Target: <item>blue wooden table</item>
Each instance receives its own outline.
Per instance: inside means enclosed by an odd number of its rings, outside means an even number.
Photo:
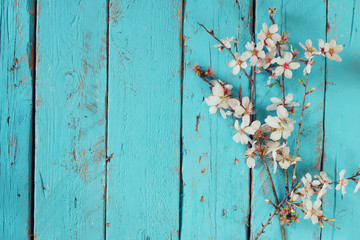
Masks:
[[[299,173],[315,173],[324,168],[334,180],[341,169],[356,170],[360,160],[360,110],[360,0],[354,0],[266,0],[159,0],[155,1],[115,0],[62,1],[38,0],[1,0],[0,10],[0,239],[185,239],[253,239],[273,208],[264,202],[265,197],[271,199],[268,180],[262,168],[255,168],[252,172],[246,167],[243,155],[245,149],[231,139],[231,122],[209,114],[204,98],[209,92],[208,87],[196,77],[190,69],[193,64],[210,65],[217,70],[217,75],[237,87],[249,88],[246,81],[231,75],[231,69],[226,66],[230,56],[213,48],[214,42],[197,22],[215,30],[217,36],[236,36],[242,46],[260,29],[263,22],[269,23],[267,9],[275,6],[279,12],[274,16],[282,31],[290,32],[291,42],[297,45],[307,39],[335,39],[345,46],[340,64],[323,60],[317,61],[310,84],[317,89],[310,97],[311,109],[305,114],[304,137],[300,153],[303,160]],[[360,197],[349,193],[342,198],[338,192],[325,198],[325,212],[328,217],[334,217],[341,230],[326,226],[322,229],[301,217],[301,224],[285,228],[288,239],[360,239]],[[256,101],[258,108],[267,106],[275,93],[264,87],[267,80],[258,79]],[[280,239],[281,233],[277,218],[261,239]],[[295,84],[286,86],[298,102],[304,91]],[[281,188],[283,183],[275,180],[277,187]]]

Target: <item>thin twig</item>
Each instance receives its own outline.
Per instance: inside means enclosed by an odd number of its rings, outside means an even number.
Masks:
[[[307,74],[306,78],[306,82],[304,86],[304,95],[302,104],[302,108],[301,115],[299,123],[299,129],[297,139],[296,156],[297,158],[299,155],[299,151],[300,139],[302,128],[303,116],[305,108],[305,102],[307,93],[307,89],[308,81],[309,74]],[[296,174],[297,162],[295,162],[294,167],[292,179],[292,183],[291,185],[293,188],[296,178]]]
[[[206,31],[207,32],[217,41],[226,49],[227,49],[234,59],[235,61],[236,59],[235,54],[232,52],[230,48],[226,48],[222,41],[220,40],[211,32],[202,24],[198,23],[201,27],[203,27]],[[253,85],[254,85],[254,81],[253,80],[243,68],[241,68],[244,73],[251,83]]]
[[[262,159],[264,163],[267,173],[268,174],[271,185],[275,200],[276,205],[279,205],[279,201],[277,195],[274,183],[268,165],[266,161],[265,156],[262,156]],[[280,211],[278,215],[279,217],[280,224],[282,235],[283,240],[285,240],[285,231],[284,227],[281,223],[280,215]]]
[[[292,191],[289,191],[282,201],[280,202],[282,203],[277,204],[276,208],[275,209],[268,219],[264,225],[263,223],[263,226],[259,233],[257,235],[255,239],[256,240],[260,237],[262,233],[264,233],[265,228],[269,225],[272,218],[273,218],[276,213],[277,212],[278,212],[280,208],[284,203],[289,196],[290,196],[291,192]]]

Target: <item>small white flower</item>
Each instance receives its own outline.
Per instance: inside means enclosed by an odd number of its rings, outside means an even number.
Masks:
[[[307,211],[305,216],[304,219],[309,219],[311,218],[313,224],[314,224],[318,223],[319,217],[320,219],[323,215],[323,211],[319,210],[320,206],[321,208],[322,203],[320,200],[316,200],[313,205],[310,199],[305,202],[305,206]]]
[[[343,45],[337,45],[337,43],[336,41],[332,39],[330,42],[325,44],[325,54],[330,60],[334,60],[338,62],[341,62],[342,60],[340,56],[337,54],[340,53],[343,49]]]
[[[301,195],[293,192],[292,190],[290,197],[291,196],[290,200],[293,202],[296,202],[300,200],[301,199]]]
[[[306,61],[306,65],[303,71],[303,75],[305,76],[306,74],[310,74],[311,72],[312,67],[315,62],[314,63],[313,59],[308,59],[310,60]]]
[[[269,100],[273,103],[271,105],[267,106],[266,110],[268,111],[277,110],[277,107],[281,105],[283,105],[283,100],[276,97],[274,97]],[[300,104],[296,102],[292,102],[293,98],[293,94],[291,93],[289,93],[285,98],[285,107],[295,107],[300,105]]]
[[[257,67],[265,69],[267,69],[270,65],[275,57],[276,53],[275,51],[270,51],[266,53],[264,58],[260,58],[258,63],[257,66]]]
[[[290,155],[290,148],[286,146],[282,148],[280,154],[277,154],[276,159],[276,161],[278,161],[281,168],[284,169],[288,169],[289,166],[292,165],[296,164],[296,162],[301,161],[301,158],[299,157],[294,158],[294,157]]]
[[[348,184],[348,179],[344,178],[345,172],[345,170],[342,170],[339,174],[340,177],[338,185],[336,186],[336,190],[340,190],[341,188],[342,194],[343,195],[347,194],[346,193],[346,188],[345,188]]]
[[[239,103],[241,102],[237,99],[233,98],[234,99],[229,99],[228,102],[230,107],[234,112],[234,117],[236,118],[240,118],[244,115],[251,114],[253,113],[253,105],[250,101],[249,97],[243,97],[242,100],[242,104]]]
[[[240,55],[237,51],[235,54],[235,59],[230,61],[231,62],[227,65],[230,67],[234,69],[232,71],[233,75],[237,75],[239,73],[241,69],[245,69],[247,67],[246,58],[244,55]]]
[[[218,44],[214,45],[214,47],[219,48],[220,52],[221,51],[224,44],[225,47],[229,49],[231,48],[231,43],[234,39],[234,37],[231,37],[230,40],[227,36],[226,38],[224,38],[220,40],[223,44],[223,45],[222,44]]]
[[[269,140],[267,141],[266,142],[266,155],[270,155],[271,153],[271,156],[274,162],[274,172],[273,172],[275,175],[277,168],[277,160],[276,162],[277,156],[277,151],[281,148],[285,146],[284,144],[282,145],[279,144],[281,143],[274,141]]]
[[[301,47],[305,50],[305,56],[307,59],[311,59],[312,58],[316,55],[319,55],[320,53],[314,46],[313,48],[312,42],[309,38],[307,41],[306,39],[306,46],[305,46],[301,43],[299,43]]]
[[[224,84],[221,80],[215,81],[217,80],[212,80],[211,82],[213,87],[212,88],[212,94],[211,94],[205,99],[206,103],[210,106],[209,112],[212,114],[216,113],[219,108],[220,112],[223,118],[226,118],[226,115],[229,115],[229,113],[225,113],[224,109],[228,109],[229,107],[228,100],[230,99],[231,93],[233,86],[229,84]],[[230,112],[231,115],[231,111],[227,111]]]
[[[257,37],[262,41],[264,41],[265,47],[266,45],[269,49],[273,49],[276,47],[276,43],[280,41],[281,40],[281,36],[277,33],[278,29],[278,25],[276,24],[272,25],[269,29],[266,23],[263,23],[263,28],[260,33],[258,33]]]
[[[331,181],[332,180],[328,177],[326,172],[322,171],[320,172],[320,176],[318,175],[314,175],[315,178],[318,178],[321,183],[325,185],[324,186],[330,189],[332,189],[331,185],[329,184]]]
[[[233,136],[233,140],[238,143],[241,142],[241,144],[246,144],[248,143],[250,139],[247,134],[254,134],[259,128],[261,123],[257,120],[251,123],[251,126],[250,123],[250,117],[249,115],[245,115],[242,119],[242,122],[240,126],[238,120],[235,121],[234,126],[236,130],[237,130],[235,135]]]
[[[230,108],[234,111],[233,116],[236,118],[241,118],[245,111],[245,110],[241,105],[239,100],[234,98],[229,99],[228,101]]]
[[[358,191],[360,187],[360,181],[359,180],[355,181],[357,182],[356,187],[355,185],[354,193],[358,192]]]
[[[255,66],[259,61],[259,59],[261,59],[265,58],[265,51],[264,53],[263,48],[264,44],[262,42],[258,42],[255,46],[255,42],[248,42],[245,46],[245,48],[249,51],[244,52],[243,54],[246,59],[250,58],[250,64],[251,66]]]
[[[256,147],[256,140],[253,144],[252,142],[252,147],[247,149],[246,154],[246,163],[249,168],[254,168],[255,166],[255,159],[256,153],[255,155]]]
[[[299,68],[300,67],[300,63],[296,62],[292,62],[293,55],[291,53],[287,52],[286,51],[283,57],[283,58],[278,57],[276,61],[279,66],[275,68],[275,74],[278,76],[282,75],[284,73],[286,78],[291,79],[292,77],[292,71],[290,70],[295,70]]]
[[[282,136],[285,140],[286,139],[291,135],[291,133],[294,129],[294,125],[295,121],[289,118],[288,117],[288,113],[285,107],[281,105],[277,107],[277,117],[269,116],[266,117],[265,121],[269,126],[273,128],[273,132],[270,134],[270,138],[274,141],[275,141],[279,140]]]
[[[327,191],[327,187],[324,185],[318,193],[316,200],[317,199],[318,200],[322,198],[325,194]]]
[[[312,177],[308,172],[304,177],[301,178],[301,182],[303,183],[303,188],[301,188],[297,191],[301,194],[302,194],[304,200],[307,199],[311,198],[311,196],[313,196],[315,192],[313,189],[313,187],[316,187],[320,185],[320,181],[316,180],[314,180],[313,182]]]

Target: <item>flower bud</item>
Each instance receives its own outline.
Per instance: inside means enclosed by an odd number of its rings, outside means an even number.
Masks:
[[[209,33],[213,36],[214,36],[214,32],[213,29],[209,29]]]
[[[300,84],[303,84],[301,85],[305,86],[304,82],[299,78],[298,80]]]
[[[308,94],[314,91],[315,89],[316,88],[312,88],[305,94]]]
[[[304,109],[306,109],[310,107],[311,103],[310,102],[308,103],[304,106]]]

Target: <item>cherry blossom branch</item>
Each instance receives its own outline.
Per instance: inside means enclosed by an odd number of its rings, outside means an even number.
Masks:
[[[235,61],[236,59],[235,55],[231,50],[231,49],[226,47],[221,40],[217,38],[214,34],[214,32],[209,30],[202,24],[198,23],[201,27],[205,29],[206,33],[207,32],[217,41],[226,49],[227,49],[234,59]],[[251,83],[253,85],[254,85],[254,81],[253,80],[243,68],[241,68],[244,73]]]
[[[281,202],[276,206],[275,205],[275,210],[273,212],[269,217],[265,224],[261,225],[263,226],[259,233],[257,235],[255,239],[256,240],[264,233],[265,228],[269,225],[271,220],[276,214],[276,212],[279,212],[280,208],[284,203],[286,200],[290,195],[292,191],[289,191]]]
[[[285,83],[284,72],[282,75],[282,82],[281,86],[282,90],[282,96],[283,106],[286,107],[285,90]],[[285,188],[286,192],[284,193],[287,193],[289,189],[288,173],[286,168],[285,170],[284,168],[285,176]],[[283,141],[286,143],[286,142],[285,138]]]
[[[204,77],[200,76],[201,79],[205,82],[210,85],[210,87],[214,86],[210,83],[212,82],[210,82]]]
[[[307,74],[306,78],[306,82],[307,83],[303,84],[304,88],[304,94],[302,104],[302,108],[301,115],[299,123],[299,129],[297,139],[296,156],[297,158],[299,155],[299,151],[300,139],[301,135],[303,118],[304,110],[306,109],[305,104],[306,97],[308,93],[307,90],[308,80],[309,74]],[[291,186],[293,187],[296,179],[296,175],[297,161],[294,165],[294,168],[293,173]]]
[[[343,178],[347,180],[352,180],[356,182],[359,180],[354,178],[360,176],[360,172],[359,171],[354,175],[350,177],[346,178]],[[336,181],[328,183],[329,184],[333,185],[331,184],[337,184],[342,180],[337,180],[339,181]]]
[[[278,198],[272,176],[271,175],[268,165],[265,158],[265,155],[263,155],[262,158],[263,161],[270,181],[274,197],[276,205],[279,205],[279,201]],[[277,208],[280,224],[282,235],[282,239],[284,240],[286,239],[285,235],[285,231],[284,227],[281,223],[279,208],[278,210]]]

